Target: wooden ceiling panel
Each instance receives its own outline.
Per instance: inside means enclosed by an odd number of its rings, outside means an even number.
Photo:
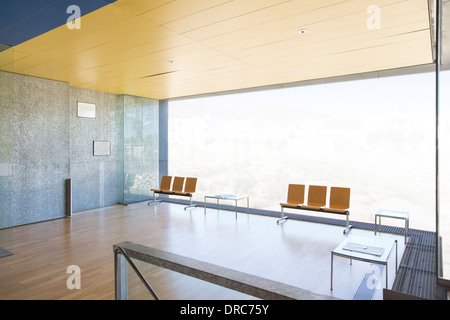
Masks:
[[[223,45],[231,41],[235,41],[249,36],[265,36],[268,28],[268,30],[285,30],[297,27],[300,28],[303,24],[301,13],[314,12],[319,9],[328,7],[335,4],[345,2],[340,0],[307,1],[291,0],[292,1],[282,2],[280,4],[244,14],[235,16],[218,22],[194,29],[185,33],[186,36],[194,40],[201,41],[213,46]],[[297,21],[295,26],[287,25],[283,19],[293,18]]]
[[[70,29],[65,25],[55,29],[21,44],[17,46],[21,52],[25,52],[29,54],[35,54],[41,51],[53,48],[57,48],[62,45],[66,46],[75,43],[78,39],[103,29],[121,22],[122,21],[133,17],[133,15],[114,6],[108,5],[99,10],[90,13],[82,17],[80,21],[80,29]]]
[[[152,0],[148,1],[136,0],[120,0],[115,3],[115,7],[117,7],[121,9],[131,13],[134,15],[141,15],[147,12],[163,6],[169,3],[175,1],[173,0]]]
[[[276,71],[284,75],[289,75],[283,80],[286,82],[294,82],[297,77],[293,77],[294,72],[288,74],[287,70],[296,71],[304,80],[321,78],[327,73],[331,72],[337,75],[351,74],[405,67],[409,65],[413,61],[417,62],[417,58],[408,54],[408,50],[413,46],[420,48],[424,48],[424,44],[428,41],[424,38],[412,38],[401,42],[394,42],[390,44],[372,48],[365,48],[355,51],[350,51],[336,52],[332,54],[313,57],[306,59],[297,59],[294,57],[288,58],[289,66],[286,64],[270,65],[263,69],[268,73]],[[392,64],[392,54],[394,52],[398,55],[395,64]],[[418,49],[423,50],[422,55],[425,56],[430,53],[430,49]],[[425,64],[429,61],[425,59],[418,64]],[[348,73],[343,72],[348,69]]]
[[[428,0],[378,0],[376,4],[380,10],[381,29],[370,30],[366,24],[370,16],[366,9],[375,3],[370,0],[151,0],[119,0],[81,18],[81,30],[71,30],[63,26],[0,53],[0,69],[45,78],[69,82],[72,86],[120,94],[133,94],[158,99],[292,82],[431,63],[433,58],[428,6]],[[296,33],[302,27],[310,31],[302,36]],[[11,64],[12,51],[15,59]]]
[[[273,8],[278,5],[292,1],[290,0],[235,0],[206,10],[200,11],[177,20],[164,24],[168,28],[182,34],[207,26],[216,25],[221,22],[231,20],[237,17],[243,17],[251,13],[261,12],[268,8]],[[251,20],[254,24],[256,20]],[[270,12],[266,10],[265,12]]]
[[[160,6],[148,11],[140,16],[144,18],[159,24],[163,25],[176,20],[181,19],[190,15],[217,7],[227,3],[231,3],[235,0],[207,0],[209,1],[201,0],[176,0],[168,2],[164,5]]]
[[[228,54],[232,54],[244,49],[253,48],[257,51],[264,49],[266,56],[268,46],[286,41],[292,41],[301,46],[309,45],[314,42],[332,41],[337,38],[344,39],[357,34],[363,34],[366,40],[374,37],[378,37],[382,32],[384,37],[388,37],[391,35],[384,32],[393,26],[397,26],[399,22],[397,16],[391,17],[385,12],[383,16],[383,27],[381,31],[373,32],[367,29],[366,23],[367,15],[365,11],[351,15],[341,16],[332,19],[328,18],[327,23],[318,23],[317,20],[326,15],[318,9],[313,11],[309,11],[305,14],[298,15],[283,19],[273,21],[259,25],[203,40],[202,43],[217,49],[217,50]],[[419,29],[429,28],[429,23],[427,19],[427,13],[422,11],[414,11],[407,23],[421,19],[423,26]],[[301,27],[300,22],[295,24],[288,21],[307,21],[304,27],[310,30],[310,34],[300,38],[296,31]],[[416,26],[411,26],[411,30],[405,30],[404,32],[414,31]],[[330,6],[325,6],[321,9],[330,10]],[[218,29],[214,25],[210,29]],[[274,53],[279,54],[278,48]],[[395,34],[396,30],[392,30],[392,34]],[[329,18],[331,13],[327,12]]]
[[[394,36],[411,33],[416,31],[429,30],[429,24],[426,12],[420,11],[413,11],[409,20],[403,21],[399,20],[397,16],[383,18],[383,27],[379,30],[369,30],[365,24],[365,16],[361,17],[360,13],[329,19],[327,23],[316,23],[308,27],[309,33],[300,37],[294,29],[288,30],[272,28],[271,24],[261,27],[261,35],[251,37],[252,31],[247,35],[245,31],[241,31],[239,35],[230,35],[229,39],[243,39],[240,41],[215,48],[219,51],[224,52],[235,57],[241,56],[244,61],[251,62],[260,59],[267,61],[286,54],[293,55],[307,51],[314,55],[319,55],[325,50],[330,53],[337,49],[342,50],[347,47],[351,51],[355,46],[368,47],[382,45],[384,41],[389,43]],[[264,51],[264,55],[257,54]]]
[[[411,32],[411,25],[404,25],[394,28],[395,34],[390,30],[384,29],[377,31],[379,33],[369,35],[365,33],[350,35],[347,33],[335,32],[335,36],[330,38],[326,35],[322,37],[307,35],[302,39],[289,39],[266,44],[260,43],[250,45],[253,43],[241,43],[242,46],[233,53],[229,47],[228,54],[234,56],[240,56],[241,61],[254,64],[266,64],[272,61],[276,63],[287,63],[282,57],[291,56],[306,60],[315,56],[331,55],[335,53],[358,50],[364,48],[373,48],[380,47],[395,42],[401,42],[412,37],[417,37],[429,40],[429,30],[423,28],[423,23],[420,22],[413,24],[419,31]],[[263,55],[258,55],[262,50],[266,53]],[[428,44],[427,49],[431,50],[431,46]],[[372,58],[376,58],[376,51]],[[401,57],[395,57],[397,60]]]
[[[273,64],[267,64],[261,67],[267,74],[282,75],[280,83],[300,81],[311,79],[318,79],[328,72],[337,76],[356,73],[352,70],[356,69],[360,72],[369,72],[383,70],[387,70],[393,68],[392,60],[392,52],[396,52],[397,55],[403,59],[396,59],[397,68],[405,67],[414,60],[419,64],[425,64],[430,62],[426,59],[420,61],[408,54],[408,48],[412,45],[423,46],[426,41],[419,39],[413,39],[402,43],[394,43],[390,45],[372,48],[366,48],[350,51],[334,52],[333,54],[302,57],[295,56],[283,57],[283,63]],[[429,49],[419,53],[425,56],[431,53]],[[344,72],[347,68],[348,72]]]

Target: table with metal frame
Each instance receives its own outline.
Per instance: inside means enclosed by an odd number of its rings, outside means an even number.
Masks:
[[[385,274],[386,282],[386,288],[388,288],[388,261],[393,247],[395,246],[396,255],[395,266],[395,271],[397,274],[398,260],[398,240],[392,237],[374,236],[351,235],[331,252],[331,275],[330,290],[333,290],[333,260],[334,256],[338,256],[350,259],[350,264],[354,258],[356,260],[378,264],[386,266]]]
[[[231,200],[235,201],[235,215],[237,219],[237,201],[240,200],[247,199],[247,213],[249,213],[249,197],[248,195],[244,195],[224,194],[216,194],[214,195],[208,195],[204,197],[204,211],[206,215],[206,199],[208,198],[217,199],[217,209],[219,209],[219,201],[222,200]]]
[[[381,232],[381,218],[383,217],[387,218],[400,219],[405,221],[405,226],[404,233],[405,243],[406,245],[408,234],[409,236],[409,212],[397,211],[380,209],[376,212],[375,217],[375,223],[374,232],[376,236],[377,232]]]

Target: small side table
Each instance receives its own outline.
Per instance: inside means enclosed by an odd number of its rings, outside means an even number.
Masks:
[[[407,237],[409,234],[409,212],[386,210],[381,209],[376,212],[375,217],[375,229],[374,231],[376,236],[377,231],[381,232],[381,218],[383,217],[387,218],[400,219],[405,221],[405,227],[404,231],[405,243],[405,245],[407,241]],[[378,218],[378,223],[377,221]]]
[[[396,255],[395,260],[395,273],[397,273],[398,265],[398,243],[396,239],[392,238],[387,238],[380,236],[376,237],[360,236],[352,235],[347,238],[337,247],[331,251],[331,273],[330,290],[333,290],[333,260],[334,256],[338,256],[349,259],[351,264],[353,259],[366,262],[378,264],[386,266],[385,277],[386,275],[386,290],[388,287],[388,269],[388,263],[392,249],[395,247],[395,251]]]
[[[249,213],[249,197],[248,195],[244,195],[224,194],[216,194],[214,195],[210,195],[204,196],[204,212],[206,215],[206,199],[208,198],[217,199],[217,209],[219,209],[219,201],[220,199],[225,200],[234,200],[235,202],[235,215],[237,220],[237,214],[238,210],[237,203],[238,200],[247,199],[247,213]]]

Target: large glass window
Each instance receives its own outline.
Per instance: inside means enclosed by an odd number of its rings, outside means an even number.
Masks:
[[[441,256],[443,264],[442,276],[447,279],[450,279],[450,195],[450,139],[450,93],[445,90],[441,90],[440,100],[439,117],[440,126],[439,147],[439,208],[439,235],[441,240],[442,252],[441,250],[442,256]],[[450,72],[441,72],[440,76],[441,88],[444,88],[450,86]]]
[[[199,177],[196,198],[202,202],[204,194],[223,192],[249,195],[251,208],[279,211],[279,203],[286,199],[288,183],[351,187],[351,220],[374,223],[374,214],[379,209],[409,211],[411,215],[410,228],[435,231],[435,174],[435,159],[434,74],[430,72],[395,76],[298,86],[280,86],[269,89],[169,100],[169,174]]]
[[[440,71],[438,75],[439,83],[438,111],[439,129],[438,143],[439,161],[439,168],[438,172],[439,184],[439,205],[438,238],[441,246],[438,257],[439,267],[442,266],[439,276],[447,280],[447,286],[450,279],[450,182],[450,94],[447,88],[450,86],[450,71],[444,71],[449,69],[450,60],[449,49],[448,24],[450,23],[449,18],[449,5],[447,1],[441,1],[440,6],[441,17],[439,30],[443,33],[438,42],[442,49],[440,53]]]

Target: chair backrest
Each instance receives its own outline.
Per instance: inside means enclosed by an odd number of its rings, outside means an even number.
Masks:
[[[350,188],[332,187],[331,186],[330,193],[330,202],[329,206],[330,208],[343,209],[349,209],[350,205]]]
[[[175,177],[174,180],[172,188],[172,191],[181,192],[183,191],[183,189],[185,178],[183,177]]]
[[[160,189],[166,191],[170,190],[171,186],[172,178],[172,176],[163,176],[161,180],[161,182]]]
[[[321,207],[326,205],[327,190],[327,186],[309,186],[308,193],[308,205],[313,206]]]
[[[197,178],[189,177],[187,177],[186,180],[184,192],[189,193],[195,193],[196,190]]]
[[[305,185],[293,184],[289,184],[288,191],[287,202],[290,203],[297,203],[302,204],[304,203]]]

